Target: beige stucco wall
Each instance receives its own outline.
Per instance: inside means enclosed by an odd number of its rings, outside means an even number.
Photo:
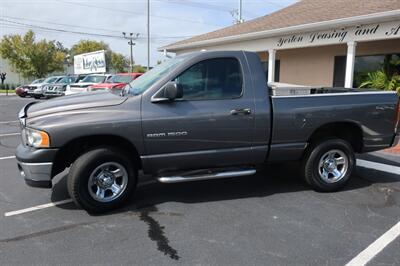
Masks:
[[[332,86],[333,81],[334,59],[335,55],[346,55],[346,45],[336,45],[334,46],[326,46],[320,47],[285,50],[278,51],[276,57],[280,62],[280,82],[297,84],[301,85],[324,86]]]
[[[346,55],[347,51],[347,44],[342,44],[340,45],[336,45],[306,48],[282,50],[277,51],[276,59],[280,60],[280,82],[297,84],[301,85],[324,86],[332,86],[333,82],[334,64],[334,56]],[[371,55],[393,53],[400,53],[400,39],[391,40],[368,42],[361,42],[357,44],[356,51],[356,55]],[[268,61],[268,52],[258,52],[259,55],[262,61]]]

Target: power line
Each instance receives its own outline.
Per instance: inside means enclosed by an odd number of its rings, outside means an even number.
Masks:
[[[54,25],[67,26],[67,27],[80,28],[90,29],[97,30],[112,32],[119,33],[121,32],[121,30],[117,30],[102,28],[91,27],[79,25],[67,24],[61,23],[57,23],[52,21],[48,21],[33,19],[21,18],[6,16],[0,16],[0,18],[13,19],[13,20],[38,22],[38,23]]]
[[[79,2],[72,2],[60,0],[55,1],[67,4],[81,6],[106,10],[108,11],[124,13],[129,14],[133,14],[137,15],[144,16],[144,14],[140,12],[131,11],[106,7],[104,7],[96,5],[92,5]],[[156,15],[149,15],[152,17],[163,19],[178,21],[201,24],[214,26],[218,26],[219,27],[224,25],[219,25],[193,20],[180,18],[164,16]]]
[[[122,39],[122,37],[120,36],[107,34],[93,33],[77,31],[73,31],[69,30],[52,28],[36,25],[35,25],[24,23],[13,21],[1,18],[0,19],[0,20],[6,22],[24,26],[32,27],[40,29],[48,30],[66,33],[71,33],[83,35],[88,35],[102,37],[106,37]]]
[[[97,33],[86,32],[78,31],[74,31],[56,28],[46,27],[38,25],[23,23],[15,21],[4,19],[0,17],[0,21],[6,22],[7,24],[2,23],[2,25],[10,25],[8,26],[15,25],[15,26],[19,25],[22,29],[26,29],[26,27],[32,28],[33,29],[37,29],[48,32],[56,32],[72,34],[84,35],[102,37],[121,39],[123,39],[123,37],[119,35],[113,35]],[[192,36],[159,36],[155,35],[157,36],[151,36],[150,40],[151,39],[178,39],[194,37]],[[146,35],[142,36],[137,39],[142,39],[146,38]]]
[[[202,3],[197,2],[193,1],[187,1],[189,0],[184,1],[174,0],[154,0],[154,1],[166,3],[171,4],[188,6],[198,8],[211,10],[218,11],[227,12],[229,13],[230,12],[230,8],[225,8],[227,7],[217,5]]]

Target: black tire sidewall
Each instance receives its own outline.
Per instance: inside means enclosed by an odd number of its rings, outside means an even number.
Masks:
[[[98,148],[89,151],[80,156],[72,165],[68,178],[68,190],[71,196],[76,203],[85,209],[90,212],[97,213],[108,211],[117,208],[132,194],[137,182],[137,171],[133,166],[132,162],[128,158],[122,151],[108,147],[104,147]],[[108,202],[100,202],[94,199],[90,194],[88,190],[88,181],[91,174],[96,167],[107,162],[116,162],[122,165],[126,170],[128,174],[128,183],[124,192],[115,200]]]
[[[336,191],[343,187],[349,180],[354,170],[355,166],[355,159],[354,152],[351,145],[347,141],[340,139],[326,139],[321,141],[310,147],[309,152],[304,164],[304,173],[306,182],[313,187],[317,191],[325,192]],[[322,156],[327,152],[336,149],[344,152],[348,159],[348,168],[346,173],[344,177],[338,181],[334,183],[327,183],[320,177],[318,164]]]

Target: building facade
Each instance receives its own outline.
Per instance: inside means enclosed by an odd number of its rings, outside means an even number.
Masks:
[[[393,62],[398,65],[397,71],[400,71],[400,0],[338,0],[334,1],[320,0],[304,0],[269,15],[250,21],[198,36],[169,45],[159,49],[178,54],[196,51],[207,50],[244,50],[257,52],[264,65],[268,81],[276,81],[302,85],[348,87],[359,87],[370,73],[381,69],[386,62]]]

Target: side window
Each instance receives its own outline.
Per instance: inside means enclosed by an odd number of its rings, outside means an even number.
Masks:
[[[242,93],[242,74],[240,65],[237,59],[233,58],[218,58],[216,59],[210,59],[202,61],[192,66],[176,78],[176,82],[182,85],[183,89],[183,100],[197,100],[220,99],[228,99],[240,97]]]

